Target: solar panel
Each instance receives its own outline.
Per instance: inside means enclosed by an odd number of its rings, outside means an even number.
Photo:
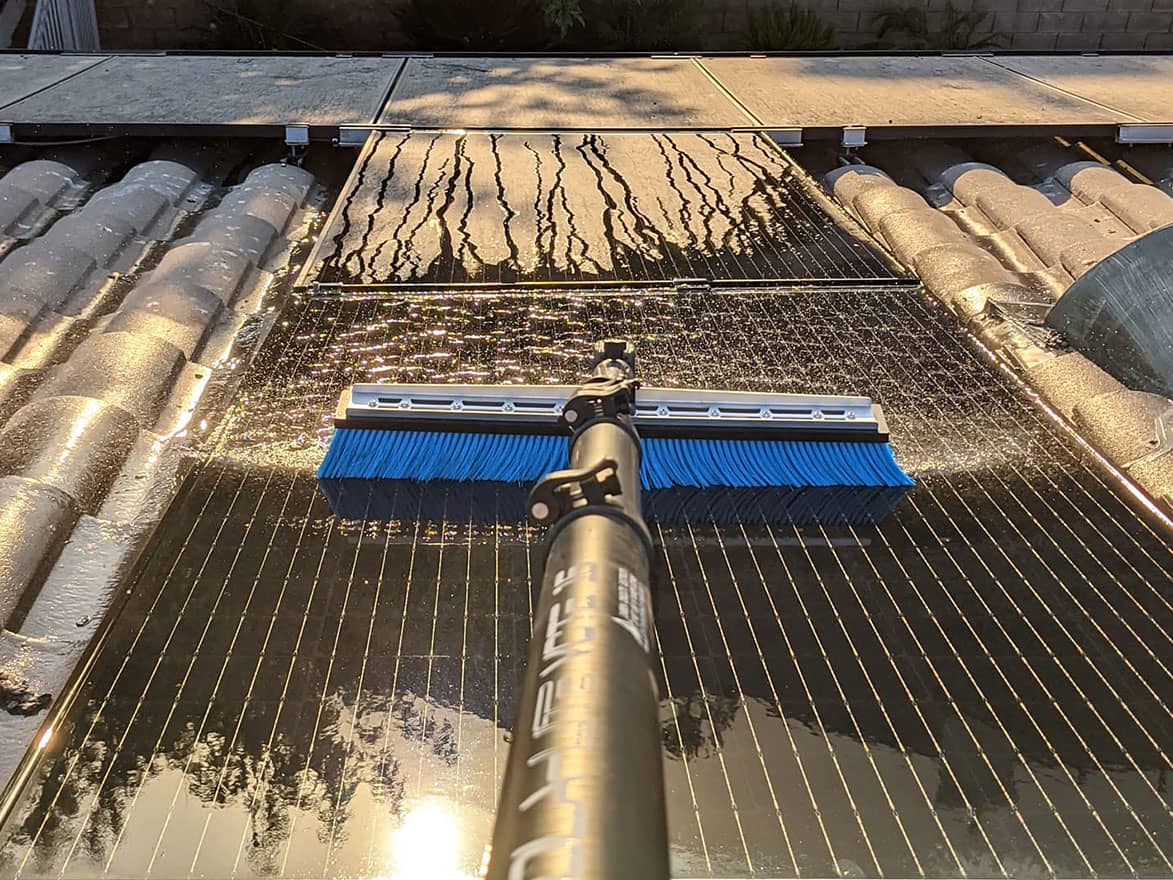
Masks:
[[[748,280],[891,281],[908,277],[871,246],[865,232],[817,191],[817,187],[763,137],[746,133],[609,135],[400,133],[382,132],[375,135],[302,277],[308,283],[358,285],[566,284],[663,282],[681,279]]]
[[[530,580],[540,535],[509,517],[510,504],[446,487],[428,498],[430,516],[338,520],[310,476],[331,405],[343,384],[364,379],[573,382],[588,341],[615,333],[636,339],[644,377],[659,384],[871,394],[885,407],[900,460],[919,484],[880,524],[802,525],[692,519],[654,526],[656,619],[661,659],[661,715],[675,877],[883,876],[1169,876],[1173,842],[1166,785],[1173,720],[1168,704],[1173,557],[1166,533],[973,347],[944,310],[911,290],[777,290],[729,294],[388,296],[302,299],[269,337],[212,452],[193,473],[145,552],[125,607],[114,621],[78,699],[44,750],[2,836],[6,876],[319,876],[475,876],[487,841],[529,634]]]

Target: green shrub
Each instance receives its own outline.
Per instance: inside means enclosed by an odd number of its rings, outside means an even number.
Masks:
[[[704,44],[702,24],[705,0],[584,0],[582,7],[583,17],[582,26],[571,31],[565,45],[570,49],[594,51],[657,51],[698,49]]]
[[[983,29],[983,25],[990,17],[990,13],[977,9],[962,12],[947,4],[944,10],[940,29],[931,29],[928,10],[922,6],[907,6],[889,7],[875,14],[872,23],[878,26],[877,40],[873,48],[897,48],[939,50],[975,50],[1000,47],[1004,38],[1002,34]]]
[[[545,16],[544,3],[539,0],[412,0],[401,14],[402,26],[418,49],[487,51],[536,50],[548,48],[554,41],[556,35],[552,33]]]
[[[834,40],[834,28],[822,21],[814,11],[792,4],[785,6],[770,6],[749,10],[746,34],[746,41],[749,49],[769,51],[783,51],[820,50],[832,47]]]

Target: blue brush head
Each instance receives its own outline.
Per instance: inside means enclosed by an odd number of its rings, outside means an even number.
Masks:
[[[686,523],[710,523],[721,525],[779,524],[840,526],[873,524],[885,518],[907,493],[908,487],[702,487],[677,487],[643,492],[643,515],[647,522],[670,526]],[[526,521],[528,486],[517,483],[437,480],[323,479],[318,483],[334,515],[347,520],[468,523],[485,524]]]
[[[908,487],[914,483],[897,464],[889,444],[877,442],[689,439],[645,438],[642,442],[641,481],[645,490],[679,487],[833,487],[837,486]],[[568,467],[568,438],[564,436],[396,431],[380,429],[338,428],[317,474],[320,479],[385,479],[475,481],[534,483],[548,473]]]

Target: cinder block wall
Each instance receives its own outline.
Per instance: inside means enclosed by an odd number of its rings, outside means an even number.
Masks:
[[[1173,50],[1173,0],[949,0],[958,11],[976,7],[990,14],[984,27],[1003,34],[1003,48],[1026,51],[1073,50]],[[96,0],[104,49],[147,49],[198,48],[214,44],[213,11],[214,0]],[[408,44],[396,17],[396,0],[346,0],[330,18],[344,28],[343,43],[354,50],[405,48]],[[801,0],[835,28],[839,45],[853,48],[875,40],[874,15],[887,6],[908,5],[910,0]],[[713,48],[743,49],[747,9],[766,4],[770,0],[707,0],[709,7],[706,33],[713,35]],[[941,26],[947,0],[911,0],[928,4],[930,26]],[[339,45],[337,34],[329,45]]]

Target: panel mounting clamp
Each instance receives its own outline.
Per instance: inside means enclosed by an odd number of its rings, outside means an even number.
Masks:
[[[371,130],[367,127],[353,126],[340,126],[338,130],[338,136],[336,140],[336,145],[340,147],[360,147],[364,146]]]
[[[866,145],[866,127],[853,125],[851,126],[844,126],[842,130],[841,145],[846,148],[858,148]]]
[[[309,124],[298,123],[296,124],[287,124],[285,127],[285,144],[291,146],[308,146],[310,141],[309,130]]]
[[[771,128],[765,132],[772,140],[780,146],[787,147],[798,147],[802,146],[803,140],[803,132],[802,128]]]
[[[14,143],[15,139],[14,137],[12,125],[8,124],[0,124],[0,143]]]
[[[1116,138],[1117,143],[1126,144],[1166,144],[1173,143],[1173,124],[1122,124],[1118,126]]]

